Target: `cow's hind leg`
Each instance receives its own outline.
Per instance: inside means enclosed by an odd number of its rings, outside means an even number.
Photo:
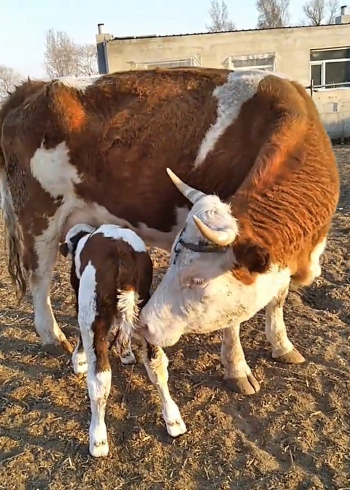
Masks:
[[[168,359],[163,350],[159,347],[151,346],[148,342],[143,340],[143,360],[149,377],[151,381],[156,387],[161,398],[163,408],[162,412],[164,420],[166,424],[167,431],[172,437],[176,437],[186,432],[186,426],[182,419],[179,409],[169,393],[168,384]]]
[[[252,373],[246,361],[243,349],[240,341],[240,337],[239,333],[240,329],[240,323],[234,326],[226,328],[223,333],[223,338],[221,352],[221,357],[223,365],[225,369],[224,379],[229,388],[233,391],[246,395],[254,394],[260,390],[260,385]]]
[[[282,289],[279,293],[266,307],[266,322],[265,331],[267,340],[272,346],[272,357],[277,361],[289,364],[297,364],[305,361],[304,357],[295,349],[292,343],[288,338],[283,316],[283,306],[288,293],[288,286]]]
[[[50,296],[50,286],[58,248],[58,237],[49,233],[49,229],[40,236],[34,238],[34,243],[26,243],[30,239],[24,240],[24,265],[27,271],[28,275],[33,299],[35,323],[36,329],[42,340],[44,349],[49,353],[54,354],[61,354],[65,351],[72,352],[72,347],[59,327],[54,316],[51,305]]]

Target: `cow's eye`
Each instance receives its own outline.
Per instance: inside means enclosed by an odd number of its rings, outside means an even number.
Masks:
[[[193,277],[189,278],[186,285],[190,288],[201,288],[205,287],[208,283],[208,281],[203,278],[199,277]]]

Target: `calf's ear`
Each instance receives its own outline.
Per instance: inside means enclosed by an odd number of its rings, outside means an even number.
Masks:
[[[249,272],[254,273],[264,273],[268,271],[271,265],[271,257],[270,253],[267,248],[261,246],[252,242],[247,242],[233,247],[233,250],[238,266],[245,267]]]
[[[65,241],[64,243],[60,244],[59,248],[59,252],[65,257],[67,257],[69,250],[68,245]]]

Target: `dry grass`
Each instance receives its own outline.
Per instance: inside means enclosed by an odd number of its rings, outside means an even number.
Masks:
[[[113,384],[106,414],[111,452],[105,460],[94,460],[88,453],[89,407],[85,381],[74,376],[68,357],[52,358],[44,354],[34,330],[30,297],[17,309],[6,271],[5,258],[1,255],[0,300],[1,343],[0,349],[0,488],[21,490],[116,489],[174,489],[189,490],[196,489],[337,490],[350,488],[350,367],[350,320],[349,247],[350,215],[350,147],[337,147],[336,152],[342,176],[342,195],[329,244],[323,259],[323,275],[311,288],[290,292],[285,310],[286,321],[291,339],[309,361],[303,366],[281,366],[272,361],[264,337],[264,317],[258,316],[242,327],[242,340],[248,361],[262,386],[261,393],[247,398],[228,392],[222,385],[222,368],[220,364],[220,334],[185,339],[167,351],[170,358],[170,389],[179,405],[188,428],[187,434],[174,441],[167,435],[161,415],[160,399],[140,363],[133,368],[122,368],[117,358],[113,357]],[[59,259],[52,289],[53,304],[59,323],[70,338],[77,334],[68,281],[68,264]],[[167,255],[154,253],[158,281],[167,263]]]

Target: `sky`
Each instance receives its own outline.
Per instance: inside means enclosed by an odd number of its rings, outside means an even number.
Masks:
[[[206,24],[210,22],[208,11],[211,0],[0,0],[0,17],[1,21],[0,40],[0,64],[12,67],[22,75],[36,77],[44,77],[43,58],[45,43],[45,33],[50,29],[64,31],[78,43],[94,43],[98,23],[105,23],[105,32],[117,36],[157,34],[156,35],[204,32]],[[230,18],[235,24],[237,29],[246,29],[255,28],[257,20],[255,0],[226,0]],[[291,24],[297,25],[302,18],[302,8],[303,0],[291,0]]]

